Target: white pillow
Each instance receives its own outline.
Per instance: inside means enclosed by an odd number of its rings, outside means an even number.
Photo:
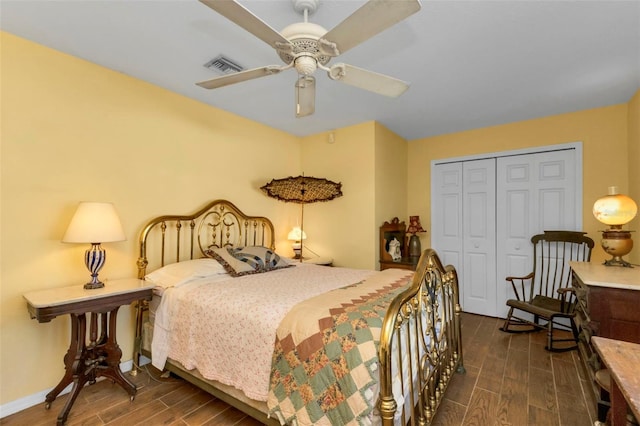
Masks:
[[[195,279],[207,277],[220,274],[227,274],[224,268],[219,262],[214,259],[208,258],[202,258],[200,259],[188,260],[167,265],[152,272],[146,275],[145,279],[152,282],[158,286],[166,288],[180,285]]]

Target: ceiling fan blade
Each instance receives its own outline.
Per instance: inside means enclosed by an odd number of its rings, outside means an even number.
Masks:
[[[408,83],[395,78],[342,63],[339,63],[332,66],[328,72],[328,74],[331,79],[382,95],[390,97],[398,97],[404,93],[409,87]]]
[[[199,0],[199,1],[244,29],[271,46],[275,49],[287,51],[291,51],[291,44],[286,38],[243,6],[234,0]]]
[[[296,118],[312,115],[315,111],[315,77],[301,74],[295,84],[296,108]]]
[[[337,56],[374,36],[420,10],[421,5],[419,0],[370,0],[351,15],[323,36],[319,41],[320,50],[326,55]]]
[[[266,67],[257,68],[226,75],[218,77],[208,80],[196,83],[199,86],[208,89],[213,89],[249,80],[266,76],[277,74],[282,71],[286,67],[272,66],[264,66]]]

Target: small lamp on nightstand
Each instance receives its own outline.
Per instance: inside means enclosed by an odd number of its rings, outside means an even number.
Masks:
[[[289,233],[287,239],[294,241],[292,244],[292,248],[295,254],[294,259],[301,259],[302,251],[302,240],[308,238],[306,234],[300,227],[296,226]]]
[[[98,273],[105,263],[106,257],[106,251],[99,245],[104,242],[113,242],[126,240],[124,232],[119,218],[112,203],[92,202],[80,202],[61,242],[70,243],[91,243],[92,247],[85,252],[85,265],[91,273],[92,280],[84,285],[84,289],[95,289],[104,287],[104,283],[98,279]]]
[[[421,253],[421,245],[419,237],[416,234],[419,232],[426,232],[426,230],[422,228],[419,216],[410,216],[409,221],[409,225],[407,229],[407,233],[411,234],[408,246],[408,253],[410,257],[420,257]]]
[[[618,188],[614,186],[608,187],[608,195],[597,200],[594,204],[593,209],[593,213],[596,219],[606,225],[609,225],[609,229],[602,231],[603,233],[601,244],[605,252],[614,257],[603,263],[608,266],[620,266],[631,267],[630,263],[623,260],[622,256],[626,255],[631,252],[633,245],[630,231],[622,230],[622,226],[631,221],[637,215],[637,205],[630,197],[618,193]]]

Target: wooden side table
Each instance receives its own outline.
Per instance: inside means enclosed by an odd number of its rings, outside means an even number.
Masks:
[[[127,305],[140,300],[151,300],[153,284],[137,279],[123,279],[105,282],[105,288],[86,290],[82,285],[31,292],[24,294],[31,317],[42,323],[51,321],[55,317],[67,314],[71,315],[71,340],[69,348],[64,357],[65,373],[56,387],[46,395],[45,406],[48,409],[61,391],[69,384],[73,383],[71,391],[64,406],[57,419],[57,426],[64,425],[72,406],[81,390],[88,381],[92,385],[98,377],[105,376],[126,389],[132,401],[138,389],[123,374],[119,367],[122,353],[116,341],[117,312],[120,306]],[[89,342],[87,343],[87,313],[90,313],[89,330]]]
[[[616,426],[623,426],[627,424],[627,410],[630,409],[636,419],[640,419],[640,381],[637,368],[640,363],[640,344],[610,339],[594,336],[592,342],[596,350],[609,370],[611,377],[611,425]]]

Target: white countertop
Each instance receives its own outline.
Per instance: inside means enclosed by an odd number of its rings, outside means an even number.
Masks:
[[[110,296],[127,293],[142,289],[155,287],[151,282],[137,279],[118,279],[116,280],[107,280],[104,287],[99,289],[84,289],[82,285],[77,285],[65,287],[55,288],[25,293],[23,296],[33,307],[38,308],[53,306]]]
[[[581,262],[571,261],[570,265],[573,270],[585,285],[635,290],[640,291],[640,267],[633,267],[633,268],[617,266],[607,266],[602,264],[591,262]]]

